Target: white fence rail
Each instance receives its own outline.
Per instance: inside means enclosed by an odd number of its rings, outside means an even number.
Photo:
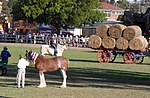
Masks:
[[[37,35],[33,36],[23,35],[19,35],[5,34],[0,34],[0,42],[5,42],[20,43],[25,43],[40,44],[50,44],[50,37],[43,36]],[[81,39],[82,38],[76,38],[78,39],[74,38],[74,42],[73,40],[69,40],[71,41],[67,43],[69,46],[84,47],[88,47],[87,42],[87,40],[83,43]]]
[[[45,44],[46,43],[45,40],[45,36],[37,36],[37,35],[29,37],[28,35],[19,35],[5,34],[0,34],[0,42],[10,42],[23,43],[30,43],[39,44],[37,43]]]

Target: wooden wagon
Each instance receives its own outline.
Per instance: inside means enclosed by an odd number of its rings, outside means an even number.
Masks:
[[[100,47],[100,48],[97,53],[96,56],[97,60],[101,63],[105,63],[114,62],[117,56],[117,55],[121,55],[123,57],[123,61],[127,64],[131,64],[134,63],[139,64],[143,62],[145,54],[144,56],[143,52],[144,52],[146,51],[136,50],[129,50],[131,49],[125,50],[119,50],[111,49],[107,49],[103,47]]]
[[[96,54],[97,59],[100,63],[104,63],[113,62],[116,58],[117,55],[122,55],[123,59],[123,60],[126,64],[137,63],[142,63],[144,59],[143,51],[144,52],[145,52],[148,45],[148,43],[146,39],[142,36],[142,32],[140,28],[141,27],[135,26],[131,26],[127,27],[121,24],[110,25],[106,25],[104,24],[99,27],[100,28],[97,32],[97,35],[91,35],[89,38],[89,42],[88,40],[89,47],[93,48],[98,49],[97,56]]]

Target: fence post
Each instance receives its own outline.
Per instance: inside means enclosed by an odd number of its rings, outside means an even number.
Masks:
[[[15,41],[17,44],[18,40],[18,35],[16,35],[15,37]]]
[[[4,33],[4,42],[6,42],[6,33]]]
[[[28,42],[28,35],[25,35],[26,41],[27,44]]]
[[[34,44],[36,44],[36,34],[34,37]]]

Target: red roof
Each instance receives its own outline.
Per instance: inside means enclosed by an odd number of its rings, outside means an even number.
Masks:
[[[114,5],[107,2],[101,2],[102,9],[113,10],[125,10],[119,7]]]

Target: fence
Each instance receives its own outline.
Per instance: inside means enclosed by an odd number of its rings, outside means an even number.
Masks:
[[[17,43],[24,43],[39,44],[46,44],[50,45],[50,37],[48,36],[43,36],[37,35],[33,36],[27,35],[20,35],[6,34],[0,34],[0,42],[4,42]],[[71,39],[67,42],[68,46],[83,47],[88,47],[88,43],[87,45],[88,42],[88,40],[86,37],[85,41],[81,41],[83,40],[80,38],[74,38],[72,39]]]

